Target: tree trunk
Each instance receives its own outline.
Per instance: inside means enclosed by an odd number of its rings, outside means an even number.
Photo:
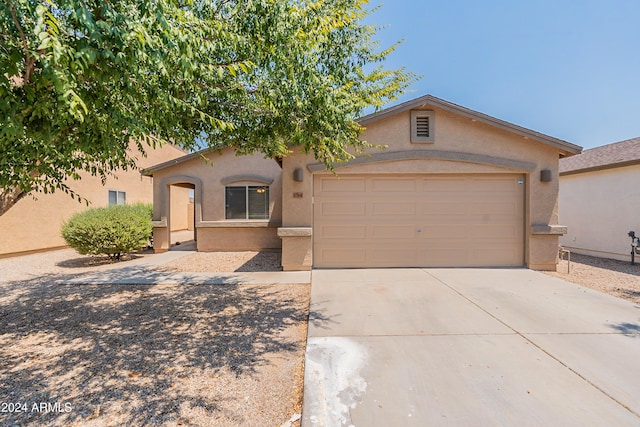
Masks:
[[[0,190],[0,217],[4,214],[20,200],[27,195],[27,192],[21,190],[17,188],[10,188],[6,189]]]

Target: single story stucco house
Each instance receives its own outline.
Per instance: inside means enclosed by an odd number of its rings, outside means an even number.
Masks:
[[[149,168],[145,173],[154,177],[154,242],[156,251],[168,251],[171,219],[169,190],[173,186],[189,187],[194,190],[197,245],[198,251],[259,250],[281,248],[283,270],[306,270],[314,268],[403,267],[501,267],[524,266],[539,270],[555,270],[557,261],[558,238],[567,228],[558,224],[558,166],[560,158],[580,153],[580,147],[457,105],[430,94],[359,119],[359,123],[366,128],[362,139],[387,149],[372,149],[349,162],[335,165],[335,176],[311,156],[292,146],[293,153],[278,162],[259,155],[237,157],[231,148],[196,153]]]
[[[560,218],[568,227],[568,233],[560,239],[561,244],[574,252],[588,255],[623,260],[630,260],[631,240],[627,235],[629,231],[635,231],[640,237],[640,137],[586,150],[581,154],[560,160]]]

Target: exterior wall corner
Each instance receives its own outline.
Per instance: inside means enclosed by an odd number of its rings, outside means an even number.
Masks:
[[[300,237],[281,237],[282,241],[282,266],[284,271],[305,270],[311,270],[313,264],[312,259],[312,240],[311,236],[302,236]]]

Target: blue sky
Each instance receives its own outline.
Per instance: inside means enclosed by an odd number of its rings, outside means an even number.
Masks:
[[[538,0],[534,1],[490,0],[389,0],[385,3],[371,0],[371,6],[382,5],[367,21],[384,27],[377,34],[383,48],[401,39],[405,40],[385,63],[388,68],[405,67],[423,77],[397,102],[405,101],[428,93],[477,111],[589,148],[640,136],[640,0]]]

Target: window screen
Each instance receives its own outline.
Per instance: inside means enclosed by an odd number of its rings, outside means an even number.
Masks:
[[[248,188],[248,204],[249,208],[248,215],[248,219],[269,219],[269,188],[265,186],[261,186],[257,187],[253,186]]]
[[[242,186],[243,187],[226,187],[226,212],[225,219],[246,219],[246,208],[247,204],[246,195],[246,187]]]

